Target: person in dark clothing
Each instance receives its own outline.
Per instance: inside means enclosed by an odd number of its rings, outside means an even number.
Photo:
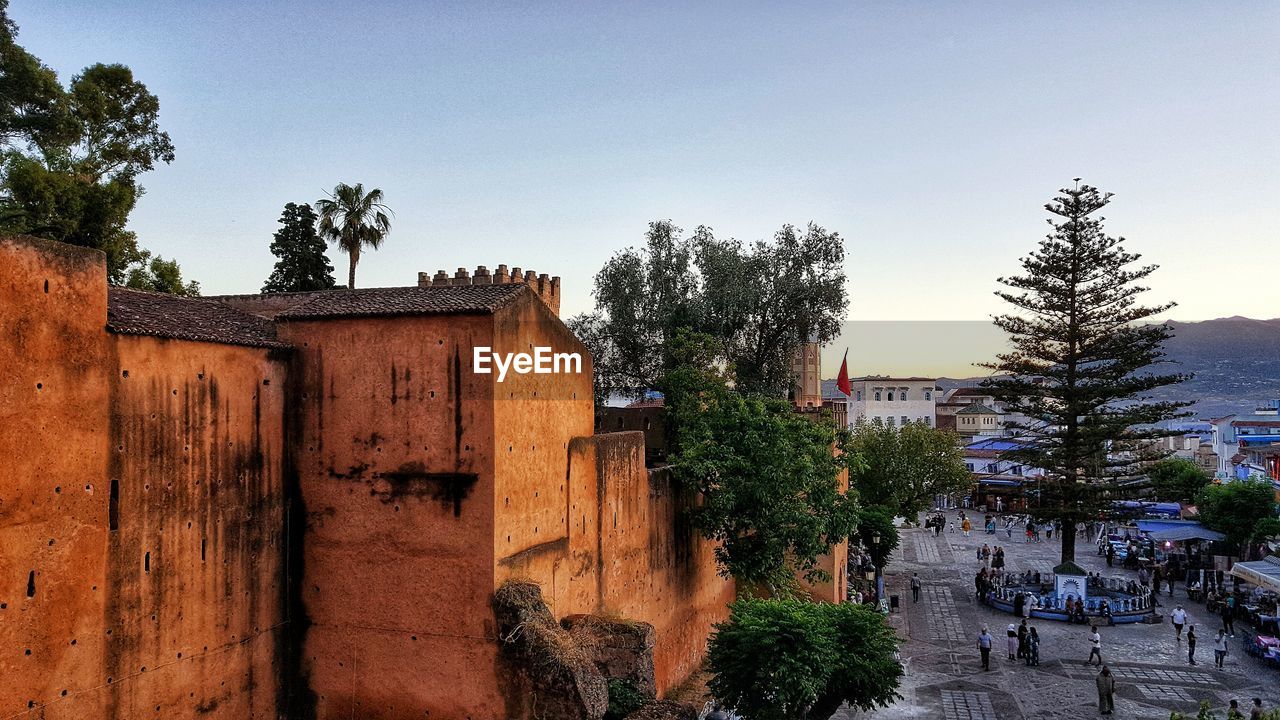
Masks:
[[[1108,543],[1105,551],[1107,566],[1112,568],[1115,555],[1114,546]]]
[[[1029,658],[1029,654],[1027,650],[1027,646],[1029,635],[1029,630],[1026,619],[1021,622],[1017,632],[1018,638],[1018,647],[1017,658]]]
[[[1097,689],[1099,710],[1101,714],[1109,715],[1113,713],[1114,709],[1115,678],[1107,666],[1103,666],[1095,681]]]
[[[910,585],[913,598],[913,602],[918,603],[920,598],[921,585],[921,581],[917,573],[913,573],[911,580],[911,585]]]
[[[1194,627],[1194,625],[1189,625],[1187,634],[1188,652],[1188,661],[1192,666],[1197,664],[1194,658],[1196,643],[1196,637]]]
[[[1223,630],[1234,638],[1234,610],[1233,603],[1229,602],[1223,602],[1221,613]]]

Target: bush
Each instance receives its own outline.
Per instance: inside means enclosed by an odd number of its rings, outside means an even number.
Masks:
[[[899,697],[896,691],[904,670],[894,658],[898,639],[877,611],[860,605],[816,603],[791,599],[740,599],[732,605],[729,620],[717,625],[709,644],[708,667],[714,676],[708,685],[716,699],[748,720],[826,720],[845,702],[864,710],[888,705]]]

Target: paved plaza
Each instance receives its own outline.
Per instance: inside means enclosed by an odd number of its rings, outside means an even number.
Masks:
[[[1097,668],[1086,666],[1089,627],[1038,619],[1031,620],[1041,637],[1039,667],[1027,667],[1023,660],[1007,661],[1006,627],[1017,618],[977,603],[972,579],[981,566],[974,554],[983,543],[1002,546],[1006,551],[1006,571],[1038,570],[1047,573],[1058,563],[1060,548],[1056,541],[1029,545],[1016,530],[1011,540],[1002,530],[993,536],[978,531],[965,539],[959,530],[935,537],[933,530],[903,529],[902,542],[887,570],[889,592],[901,597],[901,610],[889,616],[902,639],[902,657],[906,672],[898,704],[870,714],[847,711],[837,718],[981,720],[1076,718],[1098,716],[1094,683]],[[1116,675],[1116,718],[1166,720],[1174,709],[1194,715],[1201,699],[1208,700],[1222,719],[1229,699],[1236,699],[1246,708],[1253,697],[1262,697],[1267,708],[1280,706],[1280,672],[1243,653],[1242,639],[1249,626],[1239,621],[1223,671],[1213,668],[1213,640],[1221,620],[1205,612],[1203,604],[1189,602],[1180,585],[1174,597],[1159,595],[1163,614],[1181,601],[1198,633],[1195,667],[1187,663],[1185,642],[1177,643],[1170,623],[1101,627],[1104,660]],[[1091,542],[1080,539],[1076,561],[1086,569],[1110,576],[1136,576],[1120,568],[1108,569]],[[984,624],[995,639],[990,672],[982,672],[975,639]],[[920,601],[913,604],[908,582],[913,571],[924,580]]]

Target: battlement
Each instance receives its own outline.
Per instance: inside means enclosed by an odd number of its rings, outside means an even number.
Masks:
[[[441,268],[433,275],[426,272],[418,272],[418,286],[481,285],[521,283],[529,285],[553,313],[559,316],[560,304],[560,276],[552,277],[545,273],[539,274],[532,270],[523,270],[519,267],[508,268],[506,264],[501,264],[491,273],[485,265],[477,266],[473,275],[465,267],[461,267],[451,276]]]

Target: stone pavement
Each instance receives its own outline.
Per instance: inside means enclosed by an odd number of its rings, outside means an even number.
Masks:
[[[972,579],[981,566],[974,553],[983,543],[1004,547],[1007,571],[1020,572],[1029,569],[1047,572],[1059,562],[1059,543],[1026,544],[1016,528],[1012,538],[975,532],[966,540],[958,530],[936,538],[932,530],[903,529],[901,545],[887,569],[888,592],[901,597],[901,611],[889,616],[902,641],[901,650],[906,673],[900,692],[904,697],[891,707],[870,713],[845,710],[837,718],[984,720],[1077,718],[1098,716],[1094,681],[1098,669],[1083,664],[1089,653],[1088,627],[1038,619],[1030,621],[1041,637],[1040,666],[1027,668],[1022,660],[1007,661],[1005,628],[1021,620],[977,603]],[[1195,667],[1187,663],[1185,643],[1177,643],[1170,623],[1101,627],[1104,660],[1116,675],[1116,718],[1166,720],[1174,709],[1194,715],[1201,699],[1207,699],[1222,718],[1230,698],[1247,708],[1253,697],[1262,697],[1265,708],[1280,706],[1280,672],[1243,653],[1242,635],[1250,626],[1237,622],[1237,637],[1230,641],[1225,670],[1214,669],[1212,643],[1221,622],[1179,589],[1174,598],[1162,593],[1160,611],[1166,614],[1174,602],[1182,602],[1198,632]],[[1108,569],[1090,541],[1077,540],[1077,562],[1087,570],[1110,576],[1135,575],[1120,568]],[[975,639],[984,624],[995,639],[990,672],[982,672]],[[908,583],[912,572],[918,572],[924,583],[919,604],[912,602]]]

